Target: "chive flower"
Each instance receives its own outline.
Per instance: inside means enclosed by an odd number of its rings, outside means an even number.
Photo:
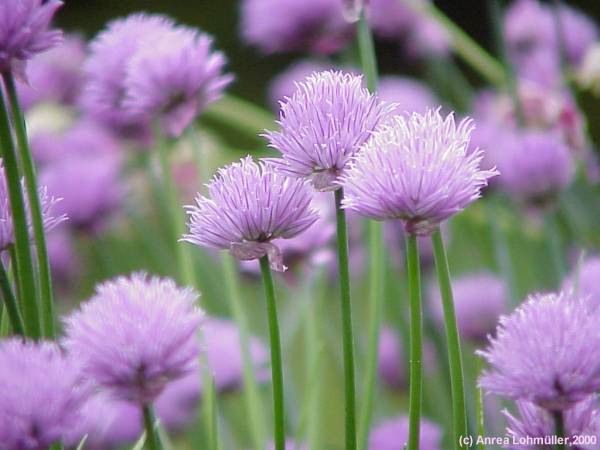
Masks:
[[[395,116],[391,123],[384,126],[373,134],[353,160],[341,181],[345,192],[344,207],[374,220],[402,219],[407,233],[419,235],[429,235],[442,222],[463,209],[480,196],[489,179],[498,173],[495,169],[483,170],[479,166],[483,156],[483,150],[467,151],[473,126],[471,119],[463,119],[457,126],[451,113],[444,119],[438,110],[429,110],[423,115],[416,113],[405,116]]]
[[[596,310],[600,305],[600,257],[595,256],[585,260],[579,267],[574,268],[570,275],[563,281],[562,288],[564,292],[571,292],[576,295],[583,298],[588,305],[590,310]]]
[[[394,106],[383,102],[375,95],[362,86],[362,77],[337,71],[326,71],[312,74],[303,83],[298,83],[296,91],[293,95],[282,102],[279,122],[280,131],[270,131],[265,134],[270,146],[281,153],[282,158],[270,160],[279,171],[293,177],[310,178],[316,190],[323,191],[339,189],[339,178],[345,170],[351,158],[370,137],[372,132],[378,128],[389,118]]]
[[[236,258],[242,260],[255,260],[267,255],[272,268],[277,271],[285,271],[280,250],[273,241],[279,238],[288,239],[298,235],[312,225],[318,218],[318,213],[311,207],[312,193],[310,187],[304,180],[294,179],[277,172],[269,162],[254,162],[252,157],[248,156],[219,170],[208,186],[209,197],[199,195],[195,198],[197,204],[185,207],[189,216],[189,234],[183,235],[183,240],[203,247],[227,250]]]

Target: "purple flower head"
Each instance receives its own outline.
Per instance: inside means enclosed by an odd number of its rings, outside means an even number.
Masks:
[[[70,352],[81,361],[86,375],[118,398],[139,403],[151,403],[163,390],[168,383],[182,377],[194,369],[198,362],[199,348],[196,334],[202,319],[202,312],[194,306],[198,295],[192,290],[179,288],[171,279],[151,278],[141,272],[128,277],[120,277],[99,285],[94,296],[66,320],[66,345]]]
[[[236,258],[242,260],[252,260],[268,256],[273,270],[284,271],[279,248],[271,242],[277,238],[289,239],[303,232],[318,219],[318,214],[311,206],[312,194],[310,187],[305,181],[288,177],[275,171],[270,163],[262,162],[257,163],[249,156],[221,169],[208,185],[209,197],[198,195],[196,199],[196,205],[186,207],[189,218],[189,234],[184,235],[183,240],[200,246],[228,250]]]
[[[246,42],[255,46],[266,54],[297,51],[306,51],[319,54],[330,54],[339,51],[352,39],[355,27],[344,19],[343,3],[339,0],[307,0],[300,2],[293,0],[243,0],[241,14],[242,21],[241,25],[243,38]]]
[[[546,450],[549,445],[530,445],[532,438],[543,438],[555,435],[555,420],[549,412],[527,401],[517,401],[518,417],[505,410],[503,412],[508,422],[507,432],[517,444],[509,447],[516,450]],[[571,442],[576,442],[576,437],[593,437],[600,438],[600,418],[598,402],[595,395],[591,395],[563,412],[564,416],[565,437],[569,437]],[[597,445],[590,446],[582,445],[571,445],[570,447],[576,450],[589,450],[596,449]]]
[[[402,2],[391,0],[370,0],[367,4],[367,18],[374,32],[380,37],[388,39],[400,39],[404,38],[417,18],[417,16],[410,7]],[[425,3],[423,0],[418,3]]]
[[[552,12],[550,8],[542,4],[537,0],[517,0],[507,9],[504,21],[504,34],[511,57],[517,62],[521,61],[529,55],[542,48],[554,48],[556,44],[555,27],[555,23]]]
[[[508,300],[505,286],[501,279],[489,273],[480,273],[455,279],[452,284],[458,326],[461,336],[477,341],[483,341],[495,328],[498,319],[507,309]],[[434,319],[442,326],[444,322],[442,304],[438,286],[432,286],[430,303]]]
[[[52,0],[44,2],[40,0],[11,0],[0,2],[0,48],[0,72],[13,71],[18,77],[25,78],[24,70],[26,62],[36,55],[53,47],[61,41],[62,35],[61,31],[48,29],[55,13],[62,5],[62,1]]]
[[[303,60],[293,64],[283,72],[275,77],[270,83],[269,88],[269,103],[275,110],[279,110],[281,102],[285,102],[285,99],[293,95],[297,88],[297,83],[301,82],[314,73],[330,69],[331,67],[323,63],[309,60]]]
[[[204,324],[202,332],[203,343],[202,347],[206,350],[208,368],[214,378],[216,389],[222,392],[237,389],[243,384],[243,362],[240,344],[239,332],[235,324],[229,321],[215,318],[208,318]],[[268,351],[262,342],[257,337],[251,337],[249,346],[251,356],[259,381],[267,379],[269,375],[268,366]]]
[[[297,84],[296,92],[282,103],[279,124],[280,130],[265,133],[270,146],[282,154],[282,158],[272,160],[278,170],[291,176],[302,178],[311,178],[314,186],[317,190],[334,190],[339,188],[338,179],[345,170],[350,159],[368,139],[373,131],[380,127],[389,117],[395,106],[381,101],[362,86],[362,77],[342,72],[327,71],[312,74],[305,82]]]
[[[227,58],[220,52],[212,51],[212,38],[191,28],[179,26],[148,37],[150,41],[139,48],[128,64],[124,83],[127,94],[123,103],[125,108],[137,114],[160,122],[164,132],[170,136],[177,138],[206,106],[220,98],[224,89],[232,80],[232,76],[222,74]]]
[[[588,259],[582,263],[580,267],[574,269],[567,279],[563,281],[562,289],[566,292],[572,292],[576,295],[585,299],[590,310],[597,310],[600,305],[600,257],[596,256]]]
[[[409,421],[407,416],[401,416],[396,418],[385,420],[374,428],[370,434],[368,448],[370,450],[402,450],[406,447],[408,439],[408,431]],[[424,450],[441,450],[442,431],[438,425],[423,418],[420,425],[420,432],[419,449]]]
[[[133,14],[125,18],[118,19],[109,23],[107,29],[96,36],[90,45],[90,55],[84,66],[84,73],[86,80],[82,95],[81,102],[85,111],[97,118],[123,132],[137,132],[146,128],[148,124],[145,118],[124,107],[127,91],[126,87],[127,71],[132,58],[139,49],[147,43],[154,43],[154,38],[170,31],[175,26],[172,20],[160,15]]]
[[[382,100],[396,104],[395,114],[399,114],[416,112],[420,114],[425,114],[427,110],[432,108],[439,104],[439,102],[429,88],[421,82],[406,77],[392,76],[381,77],[378,89],[379,96]]]
[[[559,9],[559,16],[560,24],[563,35],[565,51],[567,59],[574,65],[579,65],[583,60],[588,49],[592,47],[598,40],[600,36],[598,28],[594,21],[582,12],[576,9],[563,4]]]
[[[396,116],[391,124],[385,126],[373,135],[353,160],[342,181],[345,191],[344,207],[355,211],[362,215],[376,220],[399,219],[404,220],[406,232],[419,235],[429,234],[443,221],[463,209],[479,197],[489,178],[498,174],[495,170],[481,170],[479,166],[484,151],[467,152],[470,135],[473,129],[472,121],[466,118],[456,125],[452,113],[444,119],[438,110],[428,110],[424,116],[416,113],[405,116]]]
[[[0,253],[4,252],[9,247],[14,244],[13,224],[7,183],[4,169],[2,159],[0,159]],[[54,210],[56,205],[60,200],[47,195],[47,187],[43,186],[38,188],[38,194],[40,202],[43,222],[46,233],[51,230],[67,218],[63,215],[54,216]],[[33,234],[31,227],[31,219],[26,194],[24,200],[25,200],[26,211],[31,237]],[[24,180],[21,183],[23,193],[26,191]]]
[[[81,268],[81,262],[78,255],[75,250],[74,245],[73,238],[70,234],[67,229],[61,227],[53,232],[48,234],[46,238],[47,249],[51,268],[54,279],[64,283],[71,281],[79,272]]]
[[[599,315],[590,313],[584,300],[560,294],[533,295],[518,309],[510,315],[501,317],[495,337],[491,337],[489,347],[484,351],[479,352],[489,363],[490,369],[484,372],[479,381],[480,386],[487,392],[518,400],[527,400],[549,410],[564,410],[600,389],[600,332],[597,325]]]
[[[66,357],[56,345],[44,342],[39,343],[25,342],[19,339],[7,339],[0,344],[0,447],[4,450],[34,450],[48,448],[62,439],[77,422],[80,408],[88,395],[88,391],[81,382],[79,369],[72,359]]]
[[[516,198],[527,202],[543,204],[569,185],[574,175],[574,163],[569,149],[556,134],[537,131],[525,131],[519,134],[515,133],[512,139],[506,140],[498,161],[498,167],[502,174],[498,181],[500,187]]]
[[[82,78],[81,67],[85,59],[85,44],[82,38],[76,35],[68,35],[61,44],[33,59],[27,66],[27,74],[28,84],[19,84],[17,87],[21,103],[26,109],[38,103],[49,101],[63,103],[69,105],[73,104],[79,95],[82,84]]]

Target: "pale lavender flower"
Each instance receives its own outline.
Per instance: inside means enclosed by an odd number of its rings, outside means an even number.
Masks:
[[[25,63],[36,55],[53,47],[61,41],[62,35],[61,31],[49,29],[54,13],[62,6],[62,2],[58,0],[51,0],[44,2],[40,0],[12,0],[0,2],[0,48],[0,72],[14,72],[19,78],[25,78]]]
[[[588,306],[591,310],[597,310],[600,305],[600,257],[596,256],[586,260],[578,267],[574,268],[568,278],[564,280],[562,287],[563,291],[576,293],[574,294],[585,299]]]
[[[505,141],[502,151],[498,156],[498,167],[502,174],[498,181],[500,187],[517,199],[528,202],[543,204],[567,187],[573,178],[575,169],[573,160],[569,149],[556,134],[537,131],[526,131],[519,133],[515,133],[513,138]]]
[[[427,110],[432,108],[439,104],[439,102],[429,88],[424,84],[416,80],[407,77],[393,76],[385,76],[380,79],[378,90],[379,97],[383,100],[392,103],[396,105],[395,113],[399,114],[416,112],[420,114],[425,114]]]
[[[391,124],[374,133],[372,137],[353,160],[341,181],[345,191],[344,207],[355,211],[364,216],[377,220],[400,219],[404,221],[406,231],[412,234],[423,235],[431,233],[440,223],[467,206],[481,196],[481,189],[487,185],[487,180],[498,173],[494,170],[481,170],[479,166],[484,151],[466,152],[473,127],[471,119],[464,119],[456,126],[452,113],[444,119],[438,110],[429,110],[425,115],[414,113],[408,116],[396,116]]]
[[[507,432],[513,442],[518,443],[507,447],[516,450],[546,450],[549,445],[530,445],[532,438],[547,438],[555,435],[555,420],[549,412],[527,401],[517,401],[518,417],[505,410],[503,412],[508,422]],[[591,445],[569,445],[575,450],[588,450],[597,449],[600,436],[600,420],[599,407],[596,395],[591,395],[563,412],[564,416],[565,437],[570,438],[570,442],[576,442],[576,437],[584,444],[587,438],[597,439]]]
[[[135,114],[154,120],[158,120],[166,134],[172,137],[179,137],[205,107],[221,97],[224,89],[232,80],[232,76],[222,74],[227,58],[220,52],[212,50],[213,38],[188,27],[178,26],[149,37],[145,45],[140,45],[127,66],[124,84],[127,93],[123,105]]]
[[[307,0],[300,2],[293,0],[244,0],[241,9],[241,20],[242,36],[246,42],[255,46],[266,54],[296,51],[307,51],[319,54],[330,54],[339,51],[352,39],[354,32],[354,25],[345,21],[342,0]]]
[[[207,319],[203,325],[202,333],[203,343],[202,347],[205,349],[208,368],[214,379],[216,390],[223,392],[238,389],[243,383],[243,362],[240,344],[240,334],[234,323],[226,320],[211,317]],[[249,344],[250,355],[259,381],[264,381],[269,377],[268,360],[269,354],[263,342],[255,337],[251,337]]]
[[[407,38],[406,46],[409,55],[420,57],[447,57],[451,50],[451,42],[450,37],[444,28],[442,28],[438,22],[430,17],[420,16],[414,24]]]
[[[285,271],[281,258],[280,250],[272,241],[279,238],[289,239],[303,232],[318,219],[318,214],[311,206],[312,194],[310,187],[304,180],[293,179],[276,172],[270,164],[263,162],[256,163],[248,156],[221,169],[208,185],[209,198],[198,194],[195,205],[186,207],[189,218],[189,234],[184,235],[183,240],[200,246],[228,250],[236,258],[242,260],[252,260],[267,256],[273,269],[279,271]]]
[[[9,248],[15,241],[12,216],[6,177],[2,159],[0,159],[0,254]],[[59,200],[47,194],[47,190],[45,186],[40,186],[38,191],[44,228],[47,233],[67,218],[63,215],[55,215],[55,209]],[[26,196],[26,194],[24,200],[25,201],[26,213],[28,220],[29,232],[31,239],[33,235],[30,213]],[[24,180],[22,180],[21,185],[22,191],[26,192]]]
[[[506,12],[504,19],[504,34],[511,57],[518,61],[541,48],[548,47],[553,48],[556,46],[555,23],[551,9],[537,0],[517,0],[510,5]]]
[[[491,366],[480,378],[479,384],[487,392],[518,400],[527,400],[549,410],[565,410],[600,389],[600,332],[598,328],[598,315],[590,313],[584,300],[560,294],[533,295],[518,309],[510,315],[501,317],[495,337],[491,337],[489,347],[480,353]]]
[[[362,86],[362,77],[335,71],[326,71],[312,74],[302,83],[298,84],[296,92],[282,103],[279,124],[281,130],[267,132],[265,136],[269,141],[269,145],[281,153],[283,158],[271,160],[282,173],[301,178],[311,178],[314,186],[317,190],[334,190],[339,188],[338,180],[346,168],[350,159],[369,138],[373,132],[387,120],[395,105],[384,103]]]
[[[152,402],[163,390],[167,384],[188,374],[198,364],[199,348],[196,334],[202,319],[202,313],[195,305],[197,295],[193,290],[179,288],[172,280],[149,277],[142,272],[128,277],[120,277],[99,285],[94,296],[66,320],[66,347],[80,361],[87,376],[119,398],[140,404]]]
[[[19,84],[17,87],[21,104],[25,108],[29,108],[39,103],[49,101],[63,103],[69,105],[73,104],[79,95],[83,80],[81,68],[86,56],[84,39],[77,35],[67,35],[61,44],[33,59],[27,66],[27,74],[28,84]]]
[[[507,311],[508,299],[505,285],[501,279],[489,273],[483,272],[464,276],[452,280],[452,285],[457,323],[461,336],[471,340],[480,341],[484,340],[488,334],[494,330],[499,317]],[[430,304],[433,317],[441,328],[444,323],[444,317],[441,298],[438,286],[431,287]]]
[[[407,447],[408,435],[409,421],[407,416],[401,416],[396,418],[388,419],[373,428],[370,434],[368,446],[368,450],[402,450]],[[440,450],[442,447],[442,431],[438,425],[426,419],[421,419],[419,449],[422,450]]]
[[[134,14],[125,18],[117,19],[109,23],[106,29],[96,36],[90,45],[90,55],[84,66],[84,73],[86,81],[83,91],[81,101],[83,107],[86,112],[112,126],[124,133],[144,133],[148,125],[146,118],[124,107],[127,91],[125,83],[128,67],[133,56],[147,42],[153,43],[153,38],[173,29],[175,23],[165,16],[140,14]]]
[[[0,446],[4,450],[34,450],[47,448],[63,439],[77,422],[80,408],[89,393],[82,381],[78,365],[74,361],[63,354],[57,345],[44,342],[36,343],[23,341],[19,339],[9,339],[0,344]]]
[[[46,236],[46,242],[49,260],[50,265],[54,279],[63,282],[68,282],[78,273],[81,267],[81,262],[78,255],[75,250],[74,245],[73,238],[66,228],[61,227]]]
[[[582,12],[562,3],[559,9],[559,19],[564,41],[563,43],[567,59],[573,64],[577,65],[581,64],[588,49],[592,47],[600,38],[598,27],[592,19]]]
[[[310,60],[303,60],[293,64],[283,72],[276,76],[269,84],[268,95],[269,103],[274,109],[278,111],[280,107],[280,103],[288,97],[291,97],[297,88],[297,83],[304,81],[309,76],[313,73],[330,69],[331,67],[324,63]]]
[[[391,0],[370,0],[367,4],[367,19],[374,32],[380,37],[388,39],[402,39],[406,36],[414,22],[417,20],[417,16],[410,7],[399,1]],[[418,3],[425,3],[425,1],[421,1]]]

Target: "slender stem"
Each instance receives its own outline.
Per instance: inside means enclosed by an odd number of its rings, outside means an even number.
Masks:
[[[368,344],[363,401],[358,427],[358,449],[363,450],[367,448],[369,432],[373,414],[374,397],[377,369],[379,338],[381,325],[383,286],[384,282],[383,271],[383,244],[381,224],[370,220],[368,226],[368,236],[370,260],[369,281],[369,299],[370,311]],[[358,45],[362,69],[365,76],[368,89],[373,92],[377,89],[378,73],[376,56],[372,34],[365,16],[364,7],[361,12],[358,24]]]
[[[218,431],[217,408],[216,390],[213,378],[210,372],[205,353],[202,357],[203,361],[202,362],[203,367],[202,372],[203,399],[202,404],[203,411],[202,412],[207,438],[207,450],[218,450]]]
[[[13,231],[15,240],[14,251],[19,278],[17,279],[20,305],[22,309],[27,335],[35,339],[39,338],[41,334],[33,260],[31,251],[29,230],[26,210],[19,173],[16,151],[11,132],[10,122],[2,89],[0,89],[0,145],[2,153],[9,196],[13,226]]]
[[[35,242],[39,275],[39,288],[42,323],[42,329],[45,336],[51,339],[55,337],[55,323],[54,302],[51,273],[45,235],[43,218],[38,191],[38,186],[35,166],[29,144],[24,116],[19,103],[17,92],[12,74],[10,72],[2,74],[6,86],[12,113],[16,137],[19,149],[29,203],[32,227]]]
[[[477,432],[478,436],[486,436],[485,425],[485,413],[483,397],[483,393],[481,388],[475,385],[476,393],[476,404]],[[477,374],[478,378],[481,373],[483,369],[483,360],[480,356],[476,356]],[[482,440],[478,446],[479,450],[487,450],[485,445]]]
[[[463,372],[463,367],[459,336],[455,312],[447,258],[440,230],[438,229],[432,235],[435,263],[442,301],[448,351],[452,397],[453,421],[455,449],[460,449],[460,440],[461,436],[466,436],[467,432],[467,427]]]
[[[563,440],[562,442],[558,441],[556,445],[556,450],[565,450],[566,446],[564,442],[565,435],[564,418],[562,411],[553,411],[553,415],[555,426],[555,435],[557,438],[557,440]]]
[[[274,417],[275,450],[285,450],[285,427],[284,408],[283,375],[280,336],[276,305],[273,280],[269,264],[268,257],[265,256],[260,259],[260,264],[266,298],[269,328],[271,355]]]
[[[18,309],[17,301],[13,293],[9,278],[1,261],[0,262],[0,290],[2,293],[7,313],[9,317],[12,328],[15,333],[21,336],[25,336],[25,331],[22,319]]]
[[[420,425],[422,394],[422,318],[421,295],[420,267],[417,238],[414,234],[407,234],[406,241],[408,280],[410,315],[410,359],[409,363],[410,367],[409,390],[409,421],[408,450],[418,450],[420,439]]]
[[[239,132],[243,132],[254,138],[265,130],[273,126],[273,116],[268,112],[248,101],[231,95],[225,95],[223,98],[213,104],[205,111],[204,116],[210,118],[217,120],[230,126]]]
[[[347,229],[345,212],[342,208],[343,189],[335,190],[335,198],[337,233],[338,261],[341,297],[342,332],[344,363],[345,407],[345,436],[346,450],[356,450],[356,422],[354,356],[354,349],[352,325],[352,315],[350,291]]]
[[[161,450],[162,446],[161,446],[159,437],[157,431],[155,427],[155,421],[153,409],[151,405],[146,404],[142,406],[143,421],[144,427],[146,434],[146,438],[145,443],[148,450]]]
[[[246,406],[255,449],[265,449],[265,431],[264,427],[261,401],[253,363],[249,346],[250,338],[248,327],[247,316],[243,309],[243,303],[240,291],[239,280],[239,275],[233,258],[228,255],[222,255],[222,265],[225,284],[228,299],[232,315],[237,326],[239,335],[239,344],[241,349],[243,365],[243,380],[244,386],[243,393]]]

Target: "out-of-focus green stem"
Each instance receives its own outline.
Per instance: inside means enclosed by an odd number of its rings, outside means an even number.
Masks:
[[[369,302],[370,308],[369,331],[363,402],[358,425],[358,449],[363,450],[367,448],[369,432],[372,420],[375,384],[377,373],[377,365],[379,338],[381,323],[383,288],[384,281],[383,272],[383,244],[381,224],[370,220],[368,225],[368,240],[370,261],[369,280]],[[364,8],[361,12],[358,24],[358,45],[361,64],[368,88],[373,93],[377,88],[378,73],[376,56],[372,34],[365,16]]]
[[[46,242],[42,212],[38,192],[38,186],[35,167],[27,135],[26,127],[23,113],[18,100],[18,96],[12,74],[8,72],[3,74],[4,81],[10,102],[16,136],[19,149],[29,203],[31,221],[36,248],[39,276],[39,294],[41,310],[42,328],[44,336],[51,339],[55,337],[55,327],[54,302],[51,273]]]
[[[562,411],[553,411],[553,415],[555,426],[555,436],[560,439],[564,440],[565,436],[564,416]],[[565,450],[566,446],[564,442],[557,442],[556,446],[556,450]]]
[[[412,8],[415,12],[429,16],[437,22],[446,32],[451,40],[451,44],[455,52],[459,56],[485,79],[498,87],[503,87],[506,82],[505,73],[500,63],[483,48],[431,2],[425,3],[415,0],[398,0]]]
[[[481,388],[475,385],[476,393],[476,408],[477,432],[478,436],[486,436],[485,425],[485,413],[483,397],[483,393]],[[476,356],[477,360],[477,376],[479,376],[482,371],[483,367],[483,362],[482,357]],[[487,450],[485,445],[482,440],[478,446],[479,450]]]
[[[15,243],[14,250],[18,276],[17,280],[20,306],[22,310],[26,334],[35,339],[41,337],[41,330],[37,299],[37,294],[33,261],[30,244],[30,237],[25,204],[19,172],[16,150],[13,140],[8,113],[2,90],[0,88],[0,149],[2,153],[10,203]]]
[[[407,234],[406,241],[410,318],[410,354],[409,369],[410,373],[409,380],[409,429],[407,450],[418,450],[420,439],[420,427],[422,396],[422,319],[421,296],[420,267],[417,238],[414,234]]]
[[[266,129],[273,127],[273,115],[263,109],[248,101],[232,95],[225,95],[224,97],[210,106],[204,113],[205,117],[219,121],[247,134],[251,137],[255,138]]]
[[[250,425],[254,447],[258,449],[265,449],[265,430],[260,396],[254,368],[249,347],[250,335],[248,328],[247,316],[244,310],[239,283],[239,277],[234,259],[228,255],[222,255],[222,266],[228,300],[232,315],[238,329],[240,345],[243,363],[243,377],[244,387],[243,391],[244,399],[248,413],[247,418]]]
[[[202,411],[207,437],[207,448],[210,450],[218,450],[219,441],[218,436],[217,402],[216,394],[216,390],[213,378],[208,367],[206,355],[203,355],[202,360],[203,367],[202,372],[203,399],[202,404],[203,411]]]
[[[0,262],[0,290],[4,299],[4,303],[13,331],[20,336],[25,336],[25,331],[22,319],[18,309],[17,301],[12,290],[9,278],[1,261]]]
[[[284,405],[283,376],[280,335],[273,280],[267,256],[263,256],[260,260],[260,264],[266,298],[269,328],[271,356],[272,381],[273,393],[274,421],[274,438],[275,450],[285,450],[285,428]]]
[[[343,189],[335,190],[335,201],[337,232],[338,262],[339,270],[340,292],[342,324],[342,338],[344,361],[345,419],[345,450],[356,450],[356,408],[355,389],[354,348],[352,324],[352,309],[351,304],[347,229],[345,212],[342,208]]]
[[[434,251],[435,264],[442,301],[449,361],[452,397],[454,443],[457,450],[461,449],[460,438],[467,435],[466,403],[465,401],[463,367],[459,336],[457,324],[447,258],[439,227],[432,235],[432,240]]]
[[[142,406],[143,421],[146,437],[146,443],[145,447],[149,450],[162,450],[162,448],[158,434],[155,428],[155,421],[153,409],[151,405]]]

